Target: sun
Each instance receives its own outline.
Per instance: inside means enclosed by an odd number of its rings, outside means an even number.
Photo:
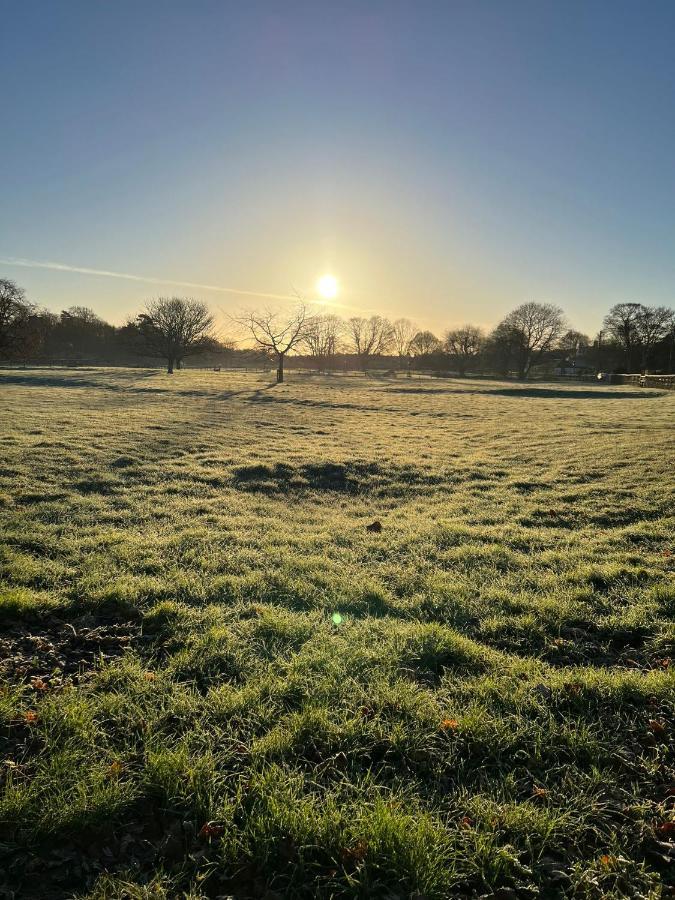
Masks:
[[[317,289],[322,298],[327,299],[331,299],[337,296],[338,292],[338,283],[336,278],[329,274],[325,274],[317,281]]]

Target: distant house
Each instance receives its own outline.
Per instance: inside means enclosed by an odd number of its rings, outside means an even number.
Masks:
[[[597,368],[591,361],[583,357],[565,357],[558,362],[554,368],[554,375],[559,376],[573,377],[592,376],[596,374]]]

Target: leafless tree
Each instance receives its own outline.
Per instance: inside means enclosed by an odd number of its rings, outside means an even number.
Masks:
[[[555,305],[530,302],[520,306],[507,315],[498,328],[504,333],[509,335],[514,347],[519,378],[526,378],[534,365],[549,351],[553,348],[565,329],[565,318],[562,310]]]
[[[406,318],[399,318],[392,323],[393,343],[397,355],[402,359],[408,358],[410,352],[410,344],[417,331],[415,324],[410,320]]]
[[[192,298],[171,297],[157,299],[148,303],[144,312],[139,315],[135,323],[147,353],[167,360],[167,373],[172,374],[175,367],[180,368],[185,357],[202,352],[213,347],[215,339],[212,332],[213,324],[213,317],[204,303]]]
[[[314,316],[305,331],[304,343],[311,357],[316,360],[319,371],[330,369],[332,361],[339,350],[345,325],[343,321],[339,316],[332,314]]]
[[[604,318],[603,327],[606,335],[620,346],[624,352],[624,365],[627,373],[631,371],[636,348],[639,343],[638,319],[640,314],[641,304],[635,302],[615,304]]]
[[[591,340],[589,336],[573,329],[568,329],[561,337],[557,343],[557,349],[568,356],[573,358],[580,354],[585,349],[591,347]]]
[[[294,310],[287,314],[267,310],[260,312],[247,312],[234,320],[249,332],[257,348],[276,360],[277,365],[277,383],[284,382],[284,364],[286,355],[306,341],[308,333],[313,326],[313,319],[309,315],[304,303],[300,303]]]
[[[35,306],[25,299],[25,291],[10,279],[0,279],[0,358],[8,358],[20,354],[29,338],[29,323],[35,312]]]
[[[482,328],[468,324],[459,328],[447,331],[445,335],[444,346],[447,353],[452,356],[457,366],[458,371],[461,377],[465,377],[468,366],[480,355],[484,345],[485,339]]]
[[[352,351],[357,355],[361,369],[366,373],[369,361],[372,357],[385,353],[392,348],[394,341],[393,328],[388,319],[378,316],[373,316],[368,319],[360,317],[353,317],[348,320],[347,327]]]
[[[675,324],[675,314],[672,309],[664,307],[653,307],[641,306],[638,312],[636,320],[636,328],[641,350],[641,365],[643,372],[647,369],[655,346],[670,334]]]
[[[441,341],[431,332],[426,330],[424,331],[418,331],[414,336],[410,342],[409,351],[413,356],[426,356],[439,350],[442,346]]]

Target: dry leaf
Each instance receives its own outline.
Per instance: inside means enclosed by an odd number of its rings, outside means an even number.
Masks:
[[[665,724],[655,719],[651,719],[653,720],[649,720],[649,729],[654,736],[660,737],[664,736],[667,730]]]
[[[354,862],[361,862],[365,857],[369,846],[365,840],[361,839],[350,847],[343,849],[341,856],[343,863]]]
[[[198,833],[198,837],[202,839],[208,839],[220,837],[224,834],[225,826],[213,821],[204,824]]]
[[[444,730],[456,730],[459,726],[459,721],[453,718],[444,719],[441,723],[441,728]]]

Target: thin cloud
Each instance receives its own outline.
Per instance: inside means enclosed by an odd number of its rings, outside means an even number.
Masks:
[[[27,259],[10,257],[0,258],[0,264],[27,268],[46,269],[56,271],[115,278],[151,284],[185,287],[223,293],[280,300],[296,300],[295,296],[239,289],[214,285],[142,276],[134,274],[109,271],[48,261],[39,261]]]

